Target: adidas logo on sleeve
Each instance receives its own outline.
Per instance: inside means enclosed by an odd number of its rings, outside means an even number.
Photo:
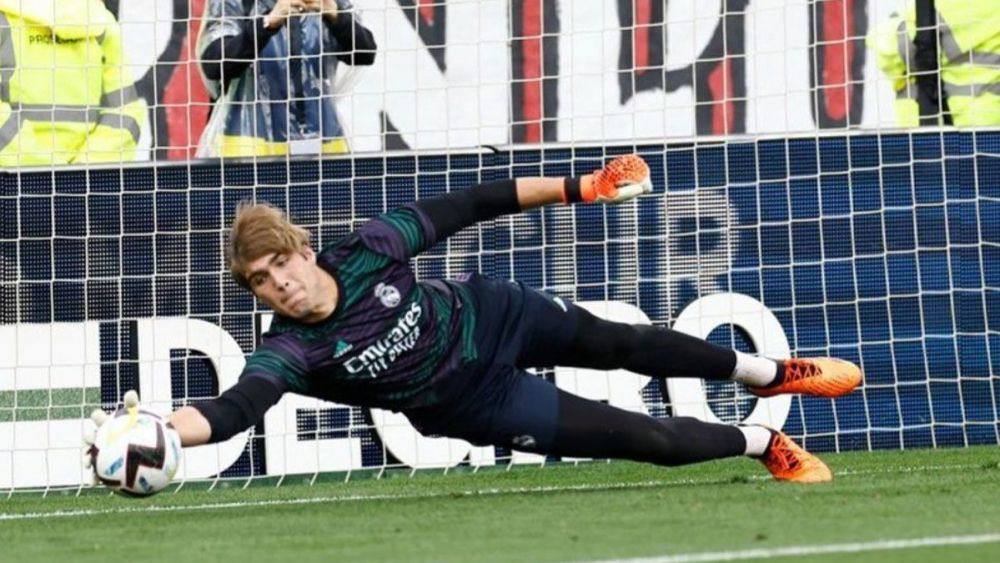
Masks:
[[[336,359],[341,357],[348,352],[353,349],[353,345],[343,340],[339,340],[336,345],[335,352],[333,357]]]

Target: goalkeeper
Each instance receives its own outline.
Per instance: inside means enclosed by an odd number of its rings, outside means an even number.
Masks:
[[[404,413],[420,432],[551,455],[629,459],[668,466],[739,455],[756,456],[777,479],[807,482],[831,480],[829,468],[782,433],[764,427],[715,424],[684,417],[659,419],[573,396],[525,369],[553,365],[602,369],[620,368],[653,377],[683,377],[739,381],[760,397],[792,392],[832,398],[849,392],[861,383],[861,372],[853,363],[830,359],[771,360],[736,352],[666,328],[608,322],[569,302],[514,282],[488,279],[476,273],[460,280],[416,281],[408,259],[469,225],[548,204],[619,203],[651,191],[648,166],[638,155],[618,157],[599,172],[576,178],[525,178],[490,183],[415,202],[375,218],[351,234],[315,253],[306,230],[289,222],[282,212],[266,205],[243,205],[237,210],[229,238],[228,259],[232,277],[276,313],[274,324],[250,357],[238,382],[218,398],[178,409],[170,417],[185,446],[223,441],[255,424],[287,392]]]

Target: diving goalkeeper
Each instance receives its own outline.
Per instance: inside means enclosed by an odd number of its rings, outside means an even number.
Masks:
[[[242,205],[237,211],[229,236],[228,259],[232,277],[276,313],[271,329],[248,360],[239,382],[215,399],[181,408],[170,417],[185,446],[223,441],[255,424],[287,391],[337,402],[402,412],[420,432],[549,455],[625,459],[674,466],[742,454],[760,459],[776,479],[806,482],[828,481],[833,477],[825,464],[778,431],[763,427],[715,424],[684,417],[659,419],[575,396],[524,370],[531,367],[556,366],[627,370],[653,377],[683,377],[739,381],[759,397],[791,392],[834,398],[858,387],[862,373],[853,363],[832,359],[773,360],[739,353],[666,328],[608,322],[565,300],[515,282],[488,279],[476,273],[458,280],[416,281],[409,259],[469,225],[549,204],[620,203],[651,191],[648,166],[638,155],[618,157],[596,173],[576,178],[525,178],[489,183],[408,204],[375,218],[351,234],[317,252],[312,249],[308,231],[291,223],[281,211],[266,205]]]

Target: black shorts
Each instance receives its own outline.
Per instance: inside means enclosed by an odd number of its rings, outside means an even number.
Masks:
[[[554,384],[524,370],[530,368],[557,365],[557,351],[563,350],[575,336],[578,308],[570,302],[516,282],[498,281],[475,276],[467,282],[477,299],[478,311],[475,335],[479,357],[463,376],[474,378],[461,399],[432,409],[405,413],[421,433],[464,439],[476,445],[499,445],[527,451],[548,451],[555,436],[559,414],[558,391]]]

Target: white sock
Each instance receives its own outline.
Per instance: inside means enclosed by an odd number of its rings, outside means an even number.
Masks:
[[[755,457],[763,456],[770,442],[772,435],[771,430],[765,427],[757,425],[738,426],[738,428],[743,433],[746,443],[745,455]]]
[[[735,351],[736,357],[736,364],[732,376],[733,380],[749,385],[762,387],[772,383],[776,377],[778,367],[776,362],[770,359],[756,356],[737,351]]]

